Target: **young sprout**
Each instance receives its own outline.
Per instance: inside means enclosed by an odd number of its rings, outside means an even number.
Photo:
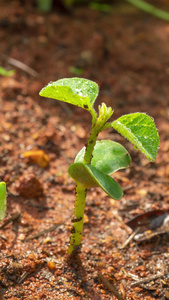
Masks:
[[[4,182],[0,182],[0,221],[5,217],[6,207],[6,183]]]
[[[0,66],[0,75],[3,76],[7,77],[11,76],[15,74],[15,70],[9,70],[9,71]]]
[[[127,150],[119,143],[109,140],[97,141],[99,133],[108,128],[113,128],[126,138],[151,161],[154,161],[156,157],[159,145],[159,137],[153,119],[144,113],[136,113],[124,115],[113,122],[109,122],[110,117],[113,115],[113,111],[111,107],[107,107],[105,103],[102,103],[98,108],[98,115],[93,106],[98,95],[99,89],[96,83],[86,79],[74,77],[76,78],[66,78],[50,83],[40,91],[40,95],[46,97],[66,102],[77,106],[89,111],[92,117],[91,131],[87,143],[76,156],[74,163],[69,166],[68,171],[69,175],[76,181],[76,196],[73,221],[73,226],[68,253],[72,253],[81,243],[86,194],[88,188],[100,186],[112,199],[118,200],[122,198],[123,194],[122,190],[118,183],[109,175],[111,175],[118,170],[128,167],[131,161],[131,158]]]

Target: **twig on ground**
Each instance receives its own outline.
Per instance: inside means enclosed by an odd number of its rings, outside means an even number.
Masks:
[[[126,271],[127,270],[123,269],[124,274],[127,276],[132,278],[133,280],[138,281],[140,278],[136,275]]]
[[[118,214],[114,214],[114,217],[120,222],[121,226],[125,229],[128,234],[131,232],[131,231],[127,225],[126,225],[122,219]]]
[[[3,235],[0,235],[0,239],[1,239],[5,241],[9,240]]]
[[[18,281],[18,285],[19,284],[24,281],[26,277],[30,274],[28,271],[24,271],[20,277]]]
[[[8,63],[9,63],[14,66],[28,73],[34,77],[39,77],[39,73],[38,73],[33,69],[25,64],[13,58],[8,58]]]
[[[141,227],[137,227],[135,230],[124,243],[120,248],[120,249],[124,249],[130,242],[137,233],[139,232],[140,228]]]
[[[64,225],[61,223],[57,223],[55,224],[51,227],[42,231],[39,232],[29,236],[25,238],[25,241],[27,241],[31,240],[35,238],[37,238],[45,234],[46,233],[53,231],[58,227],[61,225]]]
[[[101,272],[98,272],[98,276],[103,283],[108,289],[109,291],[113,293],[118,300],[124,300],[124,298],[119,294],[114,285],[107,280],[102,274]]]
[[[12,222],[18,218],[21,214],[21,212],[16,212],[14,215],[6,220],[5,221],[0,227],[0,229],[2,229],[6,227],[8,223],[9,224],[11,222]]]
[[[138,280],[130,285],[132,286],[130,287],[134,287],[141,284],[154,280],[165,276],[163,273],[158,273],[160,274],[153,275],[149,277],[148,277]]]
[[[73,115],[73,112],[69,106],[65,103],[63,102],[59,102],[60,105],[65,112],[68,116],[70,119]]]

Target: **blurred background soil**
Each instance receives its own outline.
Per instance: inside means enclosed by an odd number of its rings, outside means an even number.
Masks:
[[[8,192],[6,217],[0,224],[0,299],[83,299],[102,300],[117,299],[103,280],[102,275],[115,287],[124,299],[169,299],[169,241],[168,237],[169,227],[168,215],[169,209],[169,23],[142,12],[123,1],[107,1],[110,8],[107,12],[92,8],[87,5],[78,5],[68,8],[60,1],[54,1],[51,12],[45,13],[39,10],[34,1],[0,0],[0,65],[7,70],[13,69],[15,73],[10,76],[0,76],[0,180],[6,181]],[[75,194],[74,183],[67,173],[68,166],[85,143],[90,131],[90,117],[87,112],[51,99],[44,99],[39,96],[39,90],[50,81],[55,81],[61,78],[79,76],[95,81],[101,86],[97,104],[104,102],[115,110],[113,117],[116,118],[126,113],[145,112],[154,118],[160,137],[160,149],[155,163],[151,163],[113,130],[108,130],[100,134],[99,139],[112,139],[123,144],[131,154],[132,163],[130,168],[117,172],[114,177],[122,187],[124,192],[123,198],[118,202],[110,198],[99,189],[91,189],[87,195],[83,236],[81,251],[74,257],[68,257],[67,251],[71,229]],[[152,1],[161,8],[167,9],[167,1]],[[133,232],[137,233],[129,242],[124,244]],[[145,282],[135,283],[144,278]]]

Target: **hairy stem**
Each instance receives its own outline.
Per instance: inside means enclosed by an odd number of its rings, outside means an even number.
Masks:
[[[91,164],[93,149],[94,151],[94,147],[96,143],[96,142],[99,132],[97,129],[98,128],[93,127],[88,140],[86,147],[85,154],[83,162],[85,164]]]
[[[74,214],[73,225],[71,237],[70,241],[70,245],[68,251],[69,254],[71,254],[74,249],[74,247],[80,245],[81,243],[81,239],[83,227],[83,222],[85,205],[85,201],[87,189],[81,184],[78,181],[76,184],[76,196]]]
[[[81,244],[81,240],[83,228],[83,220],[84,216],[85,202],[87,190],[85,186],[78,182],[76,182],[76,196],[74,214],[73,225],[69,248],[67,253],[71,254],[76,246],[80,245]],[[99,132],[94,126],[89,137],[87,145],[84,159],[84,163],[89,164],[91,163],[93,150],[96,143],[97,137],[99,133]]]
[[[83,227],[83,223],[85,204],[86,194],[87,190],[86,187],[79,182],[77,180],[76,185],[76,196],[74,214],[72,233],[71,235],[70,244],[68,251],[69,254],[71,254],[76,246],[78,246],[81,244],[81,240]],[[85,164],[91,164],[91,161],[93,156],[93,152],[99,132],[100,132],[104,129],[107,122],[113,112],[111,108],[107,108],[105,104],[101,104],[103,105],[99,108],[99,115],[97,119],[95,121],[92,126],[92,128],[86,147],[85,154],[83,162]]]

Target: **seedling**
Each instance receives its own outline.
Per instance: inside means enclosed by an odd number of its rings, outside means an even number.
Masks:
[[[109,140],[97,141],[99,133],[107,128],[113,128],[126,138],[151,161],[154,161],[159,147],[159,137],[153,119],[144,113],[135,113],[124,115],[112,122],[108,122],[113,113],[112,108],[103,103],[98,108],[98,112],[97,114],[93,106],[98,95],[99,89],[97,83],[81,78],[65,78],[55,82],[51,82],[40,91],[40,95],[46,97],[66,102],[77,106],[89,111],[92,117],[92,122],[91,131],[87,143],[76,156],[74,163],[69,166],[68,171],[69,175],[76,181],[76,197],[73,221],[73,226],[68,253],[72,253],[75,248],[81,244],[81,238],[82,234],[85,203],[87,188],[100,186],[112,199],[118,200],[122,198],[123,194],[121,187],[119,185],[110,175],[116,171],[128,167],[131,161],[131,158],[127,150],[119,143]]]
[[[7,70],[0,66],[0,75],[3,76],[7,77],[11,76],[15,74],[15,70],[11,70],[7,71]]]
[[[4,182],[0,182],[0,221],[5,217],[6,205],[6,183]]]

